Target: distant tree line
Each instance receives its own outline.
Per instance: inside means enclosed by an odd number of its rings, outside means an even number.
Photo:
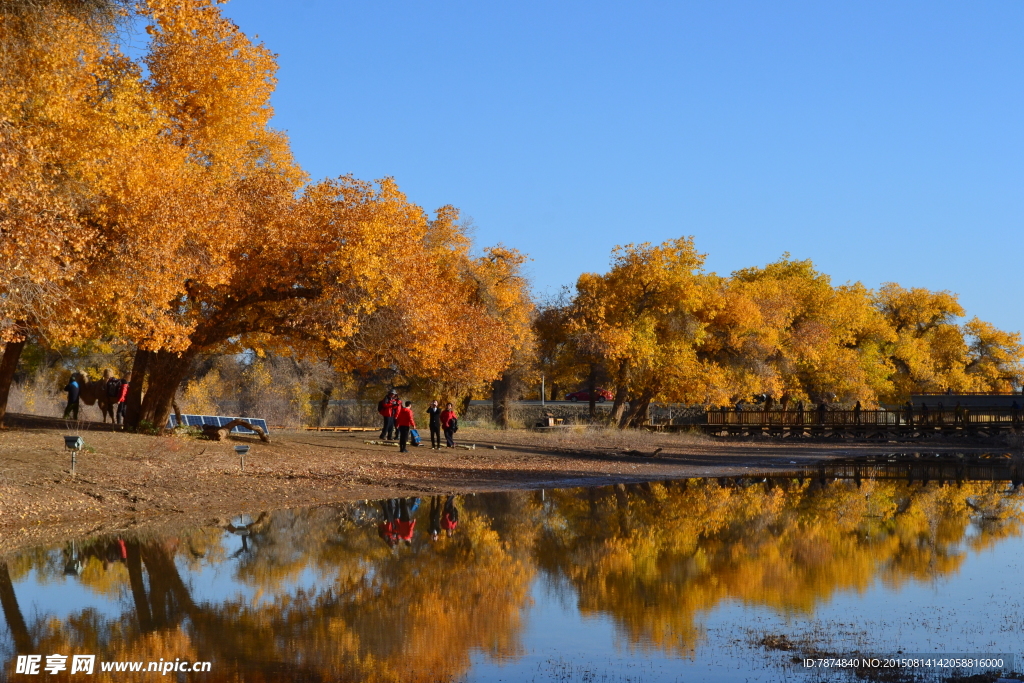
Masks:
[[[966,314],[953,293],[886,284],[874,291],[858,283],[835,285],[809,261],[791,260],[788,255],[762,268],[745,268],[725,277],[703,271],[704,255],[697,253],[691,237],[656,245],[642,244],[617,248],[608,273],[581,275],[574,291],[538,308],[535,319],[538,364],[554,394],[564,387],[610,387],[615,393],[612,417],[624,426],[641,422],[651,401],[668,401],[719,407],[759,397],[793,405],[800,401],[878,404],[903,402],[914,392],[1010,391],[1022,386],[1024,349],[1019,333],[1004,332],[977,318],[959,322]]]

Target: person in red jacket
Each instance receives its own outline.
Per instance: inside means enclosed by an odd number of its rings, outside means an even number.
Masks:
[[[397,416],[396,421],[399,433],[399,452],[403,453],[408,452],[406,446],[408,442],[410,430],[416,427],[413,413],[411,408],[412,402],[406,400],[405,406],[401,408]]]
[[[131,373],[127,372],[121,381],[116,406],[115,420],[117,425],[123,425],[126,412],[126,403],[128,394],[130,387]]]
[[[449,495],[446,500],[440,525],[446,532],[447,537],[451,537],[454,533],[458,524],[459,518],[459,512],[455,504],[455,496]]]
[[[444,432],[447,447],[451,448],[454,447],[454,434],[457,428],[457,416],[454,411],[452,403],[447,403],[445,410],[441,412],[440,417],[441,426]]]
[[[379,438],[390,440],[394,437],[396,431],[395,419],[401,406],[401,402],[395,389],[391,389],[378,405],[378,411],[383,419],[383,427]]]
[[[412,517],[409,504],[407,498],[401,498],[399,501],[399,515],[394,524],[394,531],[398,540],[405,541],[406,545],[411,545],[413,538],[416,523],[416,519]]]

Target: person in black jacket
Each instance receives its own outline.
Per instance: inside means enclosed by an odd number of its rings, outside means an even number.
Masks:
[[[437,541],[439,537],[441,529],[441,495],[436,495],[431,497],[429,516],[429,536],[432,541]]]
[[[437,400],[434,400],[426,411],[429,418],[429,428],[431,440],[431,449],[440,449],[441,445],[441,424],[440,415],[442,411],[439,407]]]

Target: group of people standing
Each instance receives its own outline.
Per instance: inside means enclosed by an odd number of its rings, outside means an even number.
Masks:
[[[407,452],[407,444],[420,445],[411,401],[402,402],[395,389],[391,389],[378,404],[378,411],[384,420],[380,436],[380,440],[392,440],[397,436],[400,452]],[[442,431],[445,437],[447,447],[454,448],[454,435],[458,429],[458,420],[452,403],[447,403],[444,410],[440,409],[438,400],[433,400],[427,410],[431,440],[431,448],[440,449]]]
[[[387,499],[380,501],[383,518],[377,527],[378,535],[390,547],[395,547],[402,542],[410,546],[413,540],[417,521],[414,516],[420,505],[420,497]],[[449,538],[454,534],[459,522],[459,511],[455,504],[455,495],[448,495],[442,506],[441,495],[431,497],[429,516],[429,534],[432,541],[438,540],[442,529]]]
[[[88,390],[92,394],[84,399],[88,405],[99,402],[105,423],[108,412],[112,422],[122,426],[125,418],[127,399],[130,387],[131,372],[127,373],[123,378],[116,378],[110,369],[104,369],[102,379],[97,382],[88,382],[82,373],[76,372],[72,373],[70,380],[63,390],[67,393],[67,404],[63,414],[64,419],[78,420],[80,405],[84,392]]]

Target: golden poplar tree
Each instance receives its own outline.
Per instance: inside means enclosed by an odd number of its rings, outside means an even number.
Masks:
[[[954,391],[1007,391],[1024,380],[1024,350],[1019,333],[1004,332],[975,317],[963,324],[956,322],[966,314],[954,293],[916,288],[907,289],[895,283],[886,283],[875,294],[874,303],[893,331],[893,340],[883,348],[894,369],[891,396],[893,400],[906,400],[911,393]]]
[[[96,331],[88,314],[93,297],[92,284],[82,277],[99,231],[95,182],[126,152],[122,144],[134,123],[124,104],[134,86],[128,63],[115,50],[110,39],[120,12],[119,3],[99,0],[36,2],[14,0],[0,6],[0,343],[5,345],[0,371],[0,422],[6,410],[8,392],[21,351],[30,336],[45,342],[66,341]]]

